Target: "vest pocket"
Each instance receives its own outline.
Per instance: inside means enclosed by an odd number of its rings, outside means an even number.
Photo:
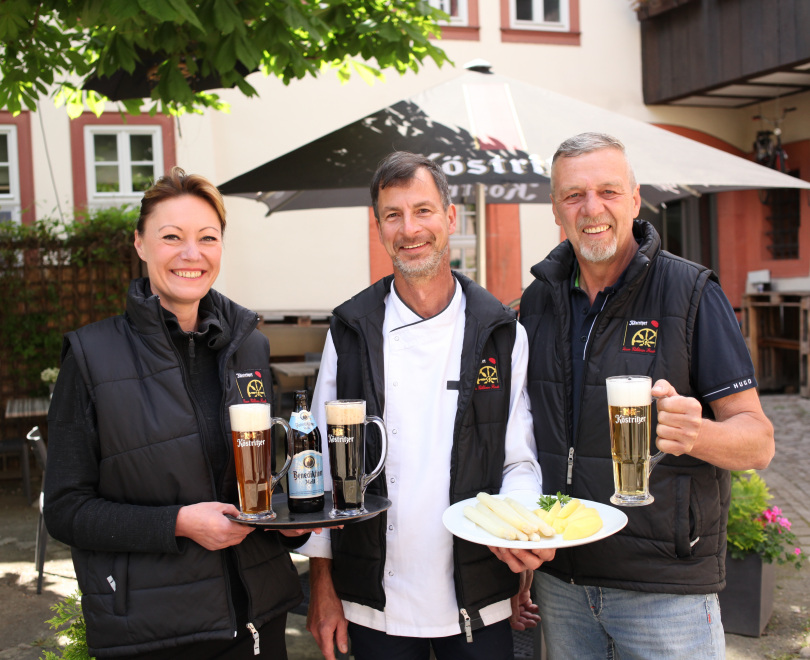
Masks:
[[[692,478],[688,475],[679,475],[676,480],[675,496],[675,549],[677,557],[682,558],[693,556],[693,547],[699,540],[700,521],[699,510],[692,498]]]
[[[114,598],[113,611],[115,615],[122,616],[127,613],[128,572],[129,553],[117,553],[114,560],[113,574],[107,579],[114,592]]]

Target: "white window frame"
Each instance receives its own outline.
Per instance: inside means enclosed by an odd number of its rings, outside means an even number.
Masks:
[[[560,22],[554,22],[519,20],[516,18],[517,14],[516,0],[509,0],[510,14],[510,28],[519,30],[548,31],[553,31],[566,32],[570,31],[570,0],[560,0]],[[544,4],[545,0],[532,0],[533,16],[544,16]]]
[[[151,135],[153,142],[153,181],[163,173],[162,127],[158,125],[119,125],[84,125],[85,163],[87,186],[87,201],[89,205],[98,207],[140,201],[144,191],[133,191],[132,186],[131,165],[136,164],[147,164],[140,161],[133,162],[131,158],[129,136],[134,135]],[[115,134],[117,142],[119,192],[97,192],[96,187],[96,166],[94,146],[94,137],[98,134]]]
[[[470,26],[469,25],[468,0],[458,0],[458,16],[450,16],[450,21],[442,21],[445,25],[464,27]],[[429,0],[429,4],[434,7],[440,9],[450,15],[449,6],[451,0]]]
[[[466,268],[463,258],[460,266],[453,269],[467,276],[474,281],[478,281],[478,271],[479,267],[478,260],[477,244],[478,238],[477,233],[478,229],[476,208],[474,204],[466,204],[460,201],[456,206],[457,213],[456,226],[456,232],[450,235],[449,240],[449,250],[460,249],[463,253],[472,252],[475,257],[475,269]],[[470,234],[465,232],[467,216],[472,216],[475,229],[475,233]]]
[[[6,135],[9,160],[7,164],[9,168],[9,193],[0,193],[0,222],[8,213],[12,222],[19,223],[21,214],[20,182],[19,175],[19,159],[17,135],[17,127],[13,125],[3,124],[0,127],[0,134]]]

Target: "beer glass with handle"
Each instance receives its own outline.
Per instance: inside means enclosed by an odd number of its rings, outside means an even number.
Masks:
[[[275,519],[277,514],[272,510],[272,493],[278,481],[285,476],[290,465],[293,451],[291,430],[287,422],[282,419],[272,417],[270,403],[248,403],[229,406],[229,413],[238,487],[240,515],[236,518],[243,521],[266,522]],[[272,474],[271,466],[272,450],[272,438],[271,427],[276,424],[282,425],[286,433],[286,463],[276,475]]]
[[[366,404],[365,400],[337,400],[325,402],[327,424],[327,440],[332,486],[333,507],[329,515],[333,518],[353,516],[365,513],[364,496],[368,484],[380,474],[383,468],[387,454],[387,435],[383,420],[376,416],[365,416]],[[372,472],[365,475],[365,426],[369,423],[374,423],[379,427],[382,441],[380,460]]]
[[[663,456],[663,451],[650,457],[650,435],[652,398],[651,391],[652,385],[650,376],[613,376],[606,379],[608,405],[611,431],[611,448],[615,491],[609,500],[614,504],[622,506],[641,506],[653,503],[654,498],[649,491],[649,476],[653,468]]]

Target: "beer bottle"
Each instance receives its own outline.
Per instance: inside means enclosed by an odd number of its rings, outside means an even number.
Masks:
[[[301,513],[321,511],[324,506],[323,468],[321,446],[321,437],[314,418],[308,408],[307,390],[297,390],[295,394],[295,405],[289,422],[294,440],[294,454],[288,473],[288,505],[290,512]]]

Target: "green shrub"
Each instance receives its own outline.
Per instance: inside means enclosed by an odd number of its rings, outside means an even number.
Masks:
[[[93,660],[89,654],[86,639],[86,628],[81,609],[81,594],[78,590],[72,595],[60,600],[50,608],[57,614],[46,622],[54,629],[69,640],[60,655],[50,651],[44,651],[44,660]]]

